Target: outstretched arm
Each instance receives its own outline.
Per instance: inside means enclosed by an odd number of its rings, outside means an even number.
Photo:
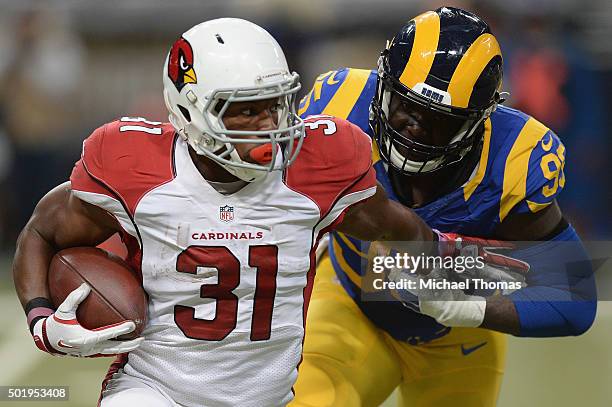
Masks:
[[[390,200],[381,184],[377,183],[376,193],[370,198],[349,208],[342,221],[338,226],[337,230],[364,241],[413,241],[430,242],[434,239],[432,229],[417,215],[410,209],[397,202]]]
[[[487,328],[520,336],[533,337],[547,337],[579,335],[585,332],[593,323],[597,308],[595,281],[591,263],[575,230],[564,221],[559,205],[554,201],[550,206],[539,212],[509,216],[498,228],[496,234],[503,239],[521,241],[534,241],[539,249],[538,254],[527,261],[531,264],[532,270],[529,275],[535,284],[514,292],[507,296],[492,297],[487,299],[485,318],[481,326]]]
[[[507,295],[494,295],[487,297],[466,294],[462,289],[437,290],[424,293],[401,290],[397,293],[405,303],[416,306],[418,311],[435,319],[441,324],[452,327],[480,327],[520,336],[535,337],[546,337],[578,335],[586,331],[592,324],[596,309],[596,295],[594,279],[589,259],[575,231],[561,217],[556,218],[553,213],[542,212],[529,215],[521,220],[524,234],[516,233],[512,238],[535,242],[529,249],[522,250],[511,263],[497,265],[490,252],[483,261],[494,269],[498,267],[509,267],[519,274],[524,273],[528,286],[517,290]],[[504,242],[454,235],[456,239],[454,243],[467,248],[473,245],[484,248],[503,247]],[[447,274],[438,272],[431,278],[447,278]],[[405,273],[400,271],[392,279],[405,278]],[[529,264],[531,271],[520,264]],[[555,206],[551,210],[561,214]]]
[[[549,234],[562,219],[562,215],[559,207],[556,203],[538,213],[532,214],[525,214],[509,216],[498,228],[496,233],[499,239],[521,241],[534,241],[542,238]],[[515,306],[512,300],[507,296],[494,296],[486,299],[486,308],[484,318],[481,327],[515,335],[520,335],[520,320]]]

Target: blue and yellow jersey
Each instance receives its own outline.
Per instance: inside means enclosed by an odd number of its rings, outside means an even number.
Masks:
[[[565,185],[564,171],[565,148],[556,135],[541,123],[522,112],[500,105],[484,123],[484,138],[479,163],[467,182],[453,191],[422,207],[413,210],[432,227],[442,231],[482,237],[492,237],[495,229],[508,215],[537,212],[550,205]],[[445,334],[449,330],[431,318],[417,313],[398,303],[361,301],[361,261],[365,254],[360,250],[362,242],[342,234],[334,232],[331,237],[330,256],[337,275],[344,288],[370,319],[397,339],[416,343],[430,340]],[[372,137],[369,121],[369,108],[376,88],[376,71],[346,68],[319,75],[311,91],[300,101],[299,114],[303,117],[316,114],[326,114],[347,119],[355,124]],[[391,199],[397,200],[390,183],[386,167],[380,158],[375,146],[372,153],[378,181],[384,186]]]

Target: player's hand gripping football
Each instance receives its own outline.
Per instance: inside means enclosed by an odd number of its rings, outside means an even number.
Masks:
[[[69,294],[64,301],[52,315],[38,321],[33,328],[33,335],[36,345],[42,350],[54,355],[67,355],[79,357],[89,357],[108,356],[132,351],[138,347],[144,339],[142,337],[126,341],[110,340],[121,335],[131,332],[136,328],[133,321],[126,321],[118,324],[106,326],[91,330],[82,327],[76,319],[76,311],[79,305],[87,296],[92,289],[84,283]]]

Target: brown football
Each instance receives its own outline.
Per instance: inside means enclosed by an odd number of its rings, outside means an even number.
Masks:
[[[61,304],[68,294],[85,282],[92,288],[91,292],[79,306],[77,310],[77,319],[82,326],[88,329],[93,329],[131,319],[136,325],[135,331],[118,337],[121,339],[132,339],[140,336],[146,324],[147,310],[147,299],[139,278],[129,265],[120,258],[101,249],[90,247],[78,247],[63,250],[57,253],[51,261],[48,276],[48,284],[52,301],[57,308]]]

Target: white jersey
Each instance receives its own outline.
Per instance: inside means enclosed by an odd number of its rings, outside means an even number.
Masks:
[[[297,367],[300,361],[306,311],[314,277],[314,252],[319,238],[341,221],[346,208],[373,195],[376,189],[369,138],[354,126],[340,119],[318,118],[310,121],[303,147],[295,163],[284,172],[276,171],[232,194],[224,195],[213,189],[201,175],[190,158],[186,142],[176,136],[170,125],[148,122],[115,121],[99,128],[85,141],[82,158],[76,165],[71,178],[73,193],[82,200],[103,208],[115,216],[124,230],[123,238],[129,250],[128,261],[141,274],[143,286],[148,296],[148,323],[143,335],[146,339],[138,349],[122,357],[119,364],[124,373],[152,383],[176,402],[185,406],[279,406],[287,404],[293,397],[291,389],[297,377]]]

